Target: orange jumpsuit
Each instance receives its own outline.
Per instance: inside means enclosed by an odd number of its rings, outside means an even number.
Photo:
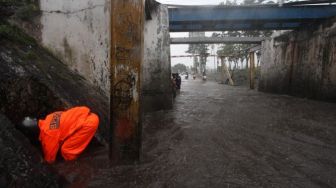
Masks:
[[[89,108],[85,107],[75,107],[65,111],[61,112],[55,112],[49,115],[43,120],[39,120],[40,135],[39,138],[41,142],[45,160],[49,163],[53,163],[55,161],[57,153],[61,146],[61,154],[65,160],[74,160],[82,153],[89,143],[94,135],[98,127],[99,119],[97,115],[93,113],[91,113]]]

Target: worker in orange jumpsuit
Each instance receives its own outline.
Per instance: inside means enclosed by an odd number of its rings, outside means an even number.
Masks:
[[[89,143],[93,137],[98,127],[99,119],[97,115],[91,112],[89,108],[82,106],[84,107],[75,107],[70,109],[66,111],[61,111],[52,113],[46,116],[44,120],[38,120],[26,117],[22,122],[22,126],[26,127],[31,128],[38,125],[39,131],[39,139],[42,145],[43,152],[45,161],[49,163],[53,163],[55,161],[59,148],[61,149],[61,153],[64,159],[68,161],[70,160],[74,160],[82,153]]]

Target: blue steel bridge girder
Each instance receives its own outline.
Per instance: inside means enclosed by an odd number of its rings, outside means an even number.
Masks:
[[[289,6],[285,7],[271,6],[239,6],[241,7],[233,6],[229,7],[225,6],[216,6],[212,7],[206,6],[189,7],[169,8],[169,12],[170,32],[213,31],[245,30],[276,30],[297,29],[297,28],[310,26],[316,23],[336,16],[336,5],[316,5],[314,6]]]

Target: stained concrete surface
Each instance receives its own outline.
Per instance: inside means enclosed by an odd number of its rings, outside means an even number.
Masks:
[[[87,106],[101,118],[100,125],[95,137],[102,141],[108,140],[109,116],[109,99],[99,88],[95,87],[77,73],[72,71],[64,64],[58,60],[48,52],[39,46],[38,44],[15,27],[9,25],[4,23],[2,27],[7,28],[13,36],[7,34],[0,36],[0,113],[2,113],[14,124],[18,124],[26,116],[33,116],[39,118],[43,118],[48,114],[55,111],[62,110],[75,106]]]
[[[74,185],[87,185],[91,187],[305,187],[336,187],[336,104],[278,95],[266,94],[250,90],[245,87],[233,87],[210,82],[203,82],[199,80],[182,81],[182,89],[175,102],[173,110],[147,113],[144,119],[143,151],[142,162],[137,165],[122,166],[111,168],[108,164],[107,156],[103,148],[85,153],[76,163],[67,163],[59,162],[54,166]]]
[[[41,18],[40,17],[41,31],[41,44],[49,50],[72,70],[77,71],[80,75],[105,92],[108,96],[110,92],[110,41],[111,43],[110,35],[111,11],[110,13],[111,1],[109,0],[86,0],[76,1],[60,0],[56,1],[48,0],[40,0]]]
[[[142,67],[142,79],[143,110],[146,112],[150,112],[160,110],[166,110],[172,108],[172,100],[171,73],[170,48],[169,20],[168,19],[168,8],[166,5],[162,5],[153,0],[154,1],[147,1],[148,5],[153,7],[148,9],[151,19],[146,19],[144,29],[144,61]]]
[[[314,26],[309,29],[299,30],[284,33],[282,32],[276,32],[271,39],[265,40],[262,45],[261,56],[261,74],[259,88],[260,91],[282,94],[287,94],[300,97],[304,97],[334,102],[336,101],[336,28],[336,19],[330,19],[322,24]]]

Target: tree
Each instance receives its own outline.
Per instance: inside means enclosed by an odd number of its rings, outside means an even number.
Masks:
[[[241,63],[242,68],[243,66],[244,59],[246,62],[246,68],[248,67],[247,62],[248,54],[247,49],[253,46],[254,45],[244,44],[225,44],[227,45],[222,45],[217,52],[218,56],[226,56],[229,62],[229,68],[231,68],[231,62],[234,62],[234,68],[238,68],[238,64],[239,60]],[[214,37],[266,37],[270,36],[273,32],[271,31],[253,31],[247,30],[249,31],[230,31],[222,32],[222,34],[216,35],[218,34],[212,36]],[[272,3],[272,1],[266,0],[245,0],[240,4],[243,5],[255,5],[268,3]],[[236,0],[226,0],[226,1],[219,4],[223,5],[238,5]]]
[[[187,71],[187,67],[183,64],[179,63],[180,64],[177,64],[172,67],[172,71],[173,73],[177,73],[186,72]]]
[[[198,67],[199,67],[201,72],[205,72],[206,63],[208,54],[208,46],[210,45],[202,44],[190,44],[187,51],[185,52],[194,55],[194,72],[197,73],[198,71]],[[205,37],[205,33],[203,32],[190,32],[189,35],[189,37]]]

